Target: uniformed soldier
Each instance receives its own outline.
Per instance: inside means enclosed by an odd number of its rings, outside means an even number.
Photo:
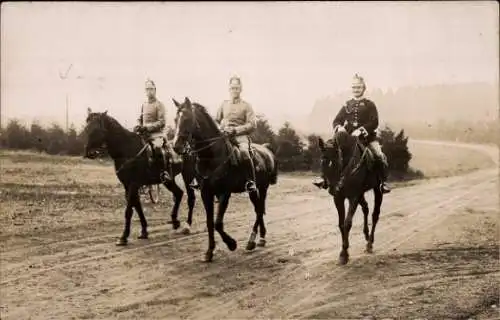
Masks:
[[[242,87],[241,78],[234,76],[229,81],[230,100],[225,100],[219,108],[215,119],[224,133],[230,136],[235,136],[245,168],[247,180],[245,188],[249,192],[254,192],[257,190],[255,180],[255,170],[252,158],[250,152],[250,140],[249,135],[256,129],[256,119],[255,114],[251,105],[240,98]]]
[[[380,187],[382,192],[386,193],[390,192],[390,188],[386,183],[388,172],[388,165],[386,157],[382,150],[380,145],[376,138],[376,130],[379,124],[378,113],[375,103],[364,97],[366,86],[364,79],[357,74],[353,77],[352,88],[353,98],[347,101],[338,113],[333,122],[333,126],[334,132],[341,131],[346,131],[355,136],[359,136],[363,137],[365,142],[381,165],[381,174],[382,182]],[[327,181],[323,175],[320,181],[314,182],[315,185],[321,188],[328,188]],[[325,161],[326,159],[321,160]]]
[[[168,159],[171,158],[173,162],[179,162],[180,158],[173,150],[171,144],[167,143],[165,133],[164,131],[166,127],[166,112],[164,104],[156,98],[156,87],[154,82],[148,79],[146,82],[145,87],[147,99],[141,106],[141,114],[138,120],[138,124],[134,129],[134,131],[140,134],[149,143],[150,143],[153,150],[153,154],[149,154],[150,165],[155,159],[161,170],[161,177],[163,181],[171,180],[172,179],[168,172]],[[163,146],[167,147],[167,154],[165,154]]]

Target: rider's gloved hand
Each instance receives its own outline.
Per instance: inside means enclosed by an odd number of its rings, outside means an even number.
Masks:
[[[351,135],[357,137],[359,137],[361,134],[362,136],[362,134],[360,129],[357,129],[353,131]]]
[[[364,127],[361,127],[352,132],[352,136],[360,137],[359,136],[365,137],[369,134],[368,133]]]
[[[144,127],[139,125],[138,125],[134,127],[133,131],[137,133],[141,133],[144,132]]]
[[[227,136],[231,137],[236,135],[236,129],[232,127],[227,127],[223,129],[223,133]]]
[[[336,127],[335,125],[334,132],[334,133],[341,132],[339,131],[344,131],[344,132],[346,131],[345,127],[341,125],[337,125]]]

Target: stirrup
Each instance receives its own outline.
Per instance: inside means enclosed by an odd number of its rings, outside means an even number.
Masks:
[[[327,189],[328,187],[328,185],[325,179],[318,181],[314,181],[313,184],[314,185],[319,188],[322,189]]]
[[[163,183],[172,181],[172,179],[167,171],[162,171],[160,174],[160,179]]]
[[[201,187],[196,179],[195,179],[188,185],[192,188],[197,190],[201,188]]]
[[[256,183],[253,181],[247,181],[245,185],[245,188],[247,192],[256,192],[257,190]]]

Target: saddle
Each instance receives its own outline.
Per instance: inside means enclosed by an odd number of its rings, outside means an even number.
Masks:
[[[375,157],[373,153],[370,148],[361,142],[358,142],[358,149],[359,147],[362,155],[360,161],[361,163],[365,162],[368,166],[371,169],[373,166],[375,159]]]
[[[230,163],[234,166],[238,166],[241,162],[241,152],[239,148],[239,144],[237,140],[233,137],[229,137],[231,138],[226,139],[226,143],[230,144],[229,145],[229,148],[231,151],[230,159]],[[250,155],[255,166],[256,162],[256,157],[255,159],[256,154],[252,145],[251,140],[250,143]],[[258,170],[257,166],[255,169]]]
[[[172,164],[178,163],[182,160],[181,156],[175,153],[169,141],[163,136],[163,141],[160,148],[155,148],[154,144],[154,140],[147,141],[146,153],[148,158],[148,162],[153,165],[157,165],[162,168],[170,171]],[[157,151],[161,151],[161,154],[157,154]]]

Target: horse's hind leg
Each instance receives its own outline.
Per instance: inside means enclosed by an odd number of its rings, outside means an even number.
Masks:
[[[362,209],[364,220],[363,232],[365,237],[366,241],[369,241],[369,232],[368,221],[369,209],[368,204],[364,196],[364,194],[361,198],[359,203]]]
[[[165,187],[170,191],[171,191],[174,197],[174,203],[172,208],[171,217],[172,221],[173,229],[176,230],[180,227],[180,222],[178,219],[178,211],[182,200],[183,194],[183,192],[175,182],[175,180],[171,180],[164,183]]]
[[[372,215],[372,225],[371,232],[369,236],[368,242],[366,248],[366,250],[369,254],[373,252],[373,248],[375,229],[379,218],[383,196],[382,192],[378,188],[374,188],[374,207]]]
[[[218,196],[219,201],[217,214],[215,224],[215,229],[219,234],[224,242],[227,246],[229,250],[234,251],[237,247],[237,242],[232,237],[227,234],[224,230],[223,222],[225,213],[227,209],[230,197],[231,197],[231,193],[226,193]]]
[[[261,240],[264,245],[265,243],[265,235],[266,231],[263,221],[263,217],[265,210],[264,203],[261,192],[263,191],[266,192],[267,188],[264,189],[260,188],[258,193],[250,193],[250,199],[254,207],[254,212],[255,210],[256,217],[246,248],[246,250],[250,251],[255,249],[256,245],[255,241],[259,227],[261,227]]]
[[[263,214],[259,214],[257,210],[256,211],[259,222],[259,234],[260,238],[258,244],[257,242],[257,246],[264,247],[266,244],[266,239],[265,239],[267,231],[265,225],[264,219],[266,208],[266,201],[268,189],[268,185],[264,187],[260,188],[259,195],[259,210]]]

